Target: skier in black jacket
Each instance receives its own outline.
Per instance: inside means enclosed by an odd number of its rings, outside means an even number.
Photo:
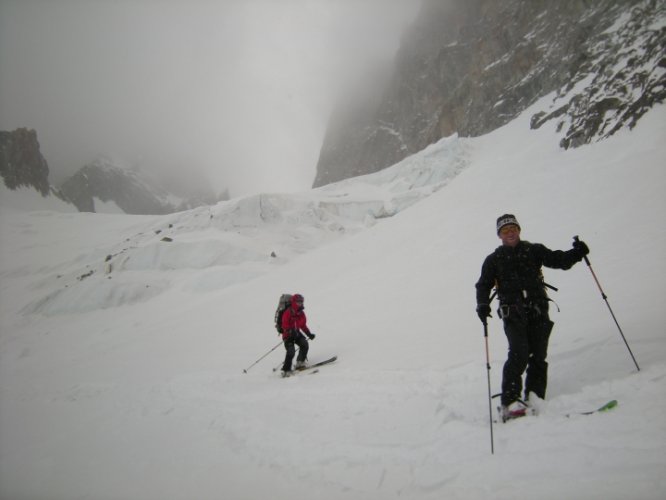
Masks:
[[[482,266],[481,275],[476,285],[477,314],[484,324],[491,315],[490,300],[491,290],[496,287],[499,303],[498,314],[502,319],[509,346],[508,358],[503,367],[501,403],[504,418],[514,418],[526,414],[526,408],[520,398],[522,389],[522,375],[526,370],[525,391],[525,401],[529,401],[530,392],[544,400],[546,389],[548,364],[546,360],[549,336],[553,326],[548,314],[548,299],[541,267],[568,270],[590,252],[583,241],[575,241],[572,249],[567,251],[551,250],[541,244],[520,240],[520,225],[513,214],[505,214],[497,219],[497,233],[503,244],[486,258]]]

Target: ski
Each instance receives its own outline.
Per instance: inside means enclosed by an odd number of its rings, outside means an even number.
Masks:
[[[611,400],[603,405],[593,410],[578,412],[574,412],[565,414],[565,417],[570,418],[579,415],[590,415],[607,412],[618,406],[618,400]],[[535,408],[527,408],[525,414],[512,417],[505,416],[500,405],[497,408],[499,419],[493,421],[497,423],[501,422],[506,423],[510,421],[520,419],[527,416],[538,416],[538,413]]]
[[[295,369],[289,374],[285,377],[291,376],[300,372],[304,372],[315,369],[310,374],[318,373],[318,367],[335,362],[337,360],[337,356],[333,356],[333,357],[307,366],[302,368]]]
[[[577,415],[589,415],[606,412],[618,406],[618,400],[611,400],[606,403],[598,408],[594,410],[586,411],[582,412],[570,413],[565,416],[568,418]]]
[[[334,356],[326,360],[315,363],[301,369],[299,370],[301,371],[310,369],[327,364],[331,363],[337,360],[337,356]]]

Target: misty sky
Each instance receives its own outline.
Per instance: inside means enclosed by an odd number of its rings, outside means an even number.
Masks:
[[[415,0],[0,0],[0,131],[24,127],[37,129],[41,150],[49,164],[53,185],[102,153],[130,164],[205,171],[216,191],[229,186],[232,196],[263,192],[304,190],[311,186],[330,109],[341,87],[379,61],[392,59],[404,30],[413,21],[419,6]]]

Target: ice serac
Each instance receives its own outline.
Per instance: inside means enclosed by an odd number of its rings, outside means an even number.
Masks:
[[[550,121],[555,124],[559,145],[564,148],[576,147],[605,138],[626,127],[632,128],[645,112],[666,97],[666,2],[641,0],[587,2],[575,0],[553,2],[544,0],[425,0],[415,21],[404,35],[390,75],[382,86],[374,86],[374,101],[369,92],[345,97],[332,114],[320,153],[314,187],[381,170],[439,140],[455,133],[462,137],[473,137],[485,134],[505,125],[542,97],[553,94],[553,102],[534,114],[531,126],[537,128]]]

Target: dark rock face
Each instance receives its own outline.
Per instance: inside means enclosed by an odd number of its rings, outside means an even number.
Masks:
[[[532,116],[531,127],[538,128],[549,120],[556,120],[558,131],[565,131],[559,145],[564,148],[575,147],[611,136],[623,127],[633,128],[641,117],[652,107],[666,98],[666,8],[663,2],[642,2],[621,14],[617,22],[595,38],[596,43],[588,49],[588,55],[572,79],[582,89],[574,90],[575,85],[571,84],[560,88],[548,111],[542,111]]]
[[[476,136],[487,133],[509,122],[542,97],[555,92],[554,102],[531,120],[534,129],[551,120],[556,120],[563,148],[574,147],[607,137],[624,126],[632,127],[651,106],[664,100],[666,84],[666,0],[587,1],[579,0],[424,0],[419,16],[403,38],[392,76],[384,89],[375,89],[380,97],[357,109],[354,100],[338,108],[331,118],[318,163],[315,187],[346,178],[381,170],[449,135]]]
[[[134,175],[130,172],[114,166],[98,162],[83,167],[60,187],[62,193],[82,212],[96,212],[94,197],[106,202],[112,201],[125,212],[131,214],[164,214],[174,211],[172,207],[166,207],[155,194]]]
[[[123,211],[128,214],[145,215],[160,215],[211,204],[228,198],[227,191],[218,197],[202,188],[195,193],[189,192],[186,197],[176,196],[173,191],[166,189],[158,179],[146,177],[139,172],[121,168],[104,159],[99,159],[94,162],[81,168],[76,174],[63,183],[60,190],[81,212],[96,212],[95,198],[105,202],[113,202]]]
[[[20,128],[10,132],[0,130],[0,172],[5,184],[9,189],[14,190],[20,187],[33,187],[45,197],[50,194],[50,187],[48,179],[49,173],[48,165],[41,153],[36,131],[24,128]]]

